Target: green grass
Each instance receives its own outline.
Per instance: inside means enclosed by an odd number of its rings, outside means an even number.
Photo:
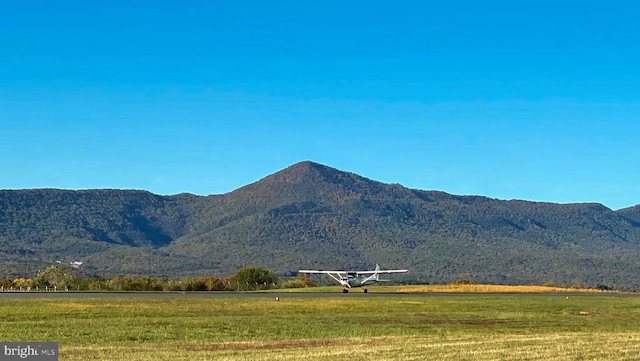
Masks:
[[[616,360],[637,359],[640,354],[640,297],[603,295],[503,295],[462,295],[399,297],[354,297],[350,295],[306,298],[281,296],[278,303],[271,297],[213,297],[185,295],[140,297],[124,295],[116,297],[31,299],[19,298],[0,298],[0,341],[60,341],[61,360],[199,360],[222,359],[247,360],[299,359],[318,360],[367,360],[372,358],[398,360],[439,359],[518,360],[552,358],[556,360]]]

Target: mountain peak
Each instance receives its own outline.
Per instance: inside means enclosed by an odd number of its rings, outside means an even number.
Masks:
[[[274,173],[274,174],[308,174],[312,172],[319,172],[323,173],[330,172],[342,172],[337,169],[318,163],[306,160],[294,164],[285,168],[278,172]]]
[[[348,171],[344,171],[311,161],[301,161],[290,166],[262,179],[260,182],[270,183],[274,182],[282,185],[289,184],[306,184],[311,187],[317,187],[323,184],[330,184],[348,188],[352,188],[366,183],[368,187],[374,184],[382,184]]]
[[[287,167],[287,168],[291,168],[310,167],[326,167],[325,165],[315,162],[309,160],[305,160],[293,164]]]
[[[338,200],[340,204],[354,198],[359,198],[359,194],[368,194],[379,188],[382,184],[349,172],[342,171],[325,165],[310,161],[301,161],[263,178],[254,183],[247,185],[232,192],[234,197],[245,197],[263,205],[271,204],[272,206],[307,201],[322,203]]]
[[[281,190],[290,190],[291,187],[304,189],[304,193],[312,191],[322,183],[338,183],[330,179],[341,178],[348,173],[317,163],[310,161],[301,161],[285,168],[277,172],[265,177],[254,184],[263,187],[274,187]]]

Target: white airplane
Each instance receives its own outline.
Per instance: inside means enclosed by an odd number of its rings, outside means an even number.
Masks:
[[[370,284],[378,282],[383,282],[388,280],[383,280],[378,277],[381,274],[404,273],[409,271],[405,269],[395,270],[381,270],[379,265],[377,263],[375,269],[372,271],[336,271],[314,270],[300,270],[297,272],[308,274],[326,274],[344,287],[343,293],[348,293],[350,288],[355,287],[363,287]],[[367,289],[363,288],[364,293],[367,293]]]

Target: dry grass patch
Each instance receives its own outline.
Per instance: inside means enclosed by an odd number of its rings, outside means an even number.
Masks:
[[[397,292],[404,293],[524,293],[522,294],[531,293],[601,293],[605,292],[595,289],[586,289],[566,288],[547,286],[525,286],[503,285],[462,284],[458,285],[451,284],[449,285],[435,285],[413,286],[400,287],[396,288]]]
[[[339,347],[346,343],[350,344],[354,342],[362,343],[362,338],[332,338],[330,339],[311,339],[289,340],[262,341],[240,342],[199,343],[197,344],[170,344],[160,347],[171,349],[176,349],[194,351],[211,351],[224,350],[247,351],[270,350],[298,349],[315,348],[327,348]],[[386,338],[378,337],[380,338],[370,338],[367,343],[373,344],[379,339],[381,340]]]

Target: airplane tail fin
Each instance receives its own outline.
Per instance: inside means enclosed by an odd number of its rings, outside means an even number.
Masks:
[[[375,270],[374,276],[374,280],[377,281],[379,280],[379,276],[377,272],[380,271],[380,267],[379,264],[376,264],[375,268],[374,272]]]
[[[376,266],[374,270],[375,271],[374,273],[373,280],[377,282],[388,282],[391,280],[385,279],[381,279],[378,273],[377,272],[381,270],[381,269],[379,265],[380,264],[376,264]]]

